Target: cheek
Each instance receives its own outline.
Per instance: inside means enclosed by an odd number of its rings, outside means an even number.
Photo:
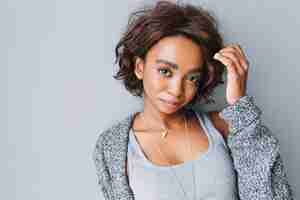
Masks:
[[[189,84],[187,84],[185,88],[185,95],[188,100],[191,100],[196,94],[197,90],[197,86]]]
[[[152,90],[157,91],[162,90],[167,87],[167,79],[163,77],[157,72],[156,72],[154,68],[152,71],[147,72],[147,74],[148,75],[144,76],[144,84],[147,84],[144,86]]]

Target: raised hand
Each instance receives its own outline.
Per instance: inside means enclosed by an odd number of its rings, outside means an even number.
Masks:
[[[227,68],[228,74],[227,73],[227,78],[226,99],[228,104],[231,105],[238,101],[242,96],[246,95],[247,80],[248,74],[249,63],[243,51],[240,46],[241,45],[236,44],[234,45],[229,45],[225,47],[218,52],[214,55],[214,59],[215,59],[223,63]]]

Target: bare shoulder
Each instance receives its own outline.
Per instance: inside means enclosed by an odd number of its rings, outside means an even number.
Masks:
[[[210,119],[217,130],[223,135],[224,139],[227,138],[227,137],[229,133],[229,124],[219,116],[219,111],[215,110],[217,111],[209,111],[208,114],[210,118]]]

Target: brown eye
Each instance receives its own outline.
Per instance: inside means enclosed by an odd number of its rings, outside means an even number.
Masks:
[[[200,74],[196,74],[198,75],[192,75],[188,76],[188,80],[194,83],[198,83],[199,82],[201,77]]]
[[[170,76],[171,74],[170,70],[169,70],[166,68],[162,68],[158,69],[159,73],[163,75],[164,76]]]

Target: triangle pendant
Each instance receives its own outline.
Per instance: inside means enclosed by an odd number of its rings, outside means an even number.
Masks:
[[[167,135],[168,130],[164,130],[166,131],[163,131],[162,136],[162,138],[165,138]]]

